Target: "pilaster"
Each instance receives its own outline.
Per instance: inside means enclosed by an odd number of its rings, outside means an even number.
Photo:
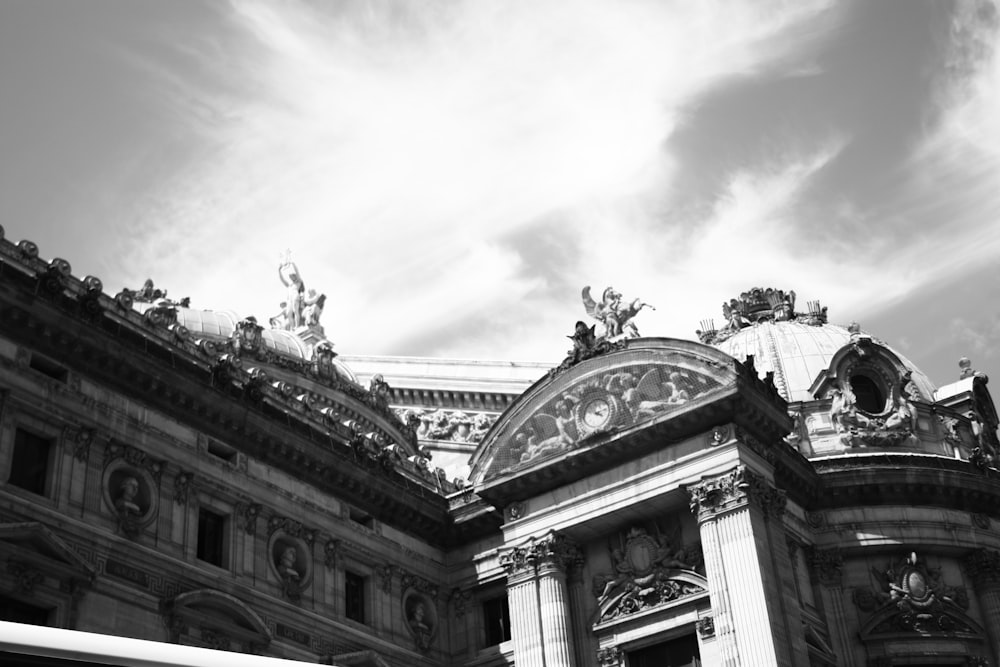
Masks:
[[[826,610],[832,640],[836,651],[843,667],[853,667],[857,664],[856,653],[858,649],[847,624],[848,615],[844,605],[845,593],[842,584],[843,557],[838,549],[809,549],[807,553],[812,579],[820,583],[823,606]]]
[[[575,622],[569,601],[566,576],[567,569],[580,563],[581,556],[578,547],[562,535],[553,532],[541,538],[532,538],[525,545],[508,549],[500,555],[500,563],[506,570],[508,577],[508,590],[516,664],[531,667],[573,667],[577,663],[574,658],[573,629]]]
[[[789,627],[788,607],[784,599],[787,586],[777,568],[788,562],[787,547],[783,536],[779,539],[781,520],[787,500],[783,491],[775,489],[764,477],[741,465],[727,474],[706,479],[688,488],[692,511],[698,518],[712,603],[718,655],[725,666],[750,665],[778,665],[790,667],[809,661],[800,622],[794,627]]]
[[[975,551],[968,555],[964,561],[965,568],[972,579],[983,615],[983,625],[986,629],[989,637],[994,660],[1000,660],[1000,552],[983,548]]]

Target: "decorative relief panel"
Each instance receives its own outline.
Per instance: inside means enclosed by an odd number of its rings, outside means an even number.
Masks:
[[[723,383],[703,370],[680,364],[652,363],[648,361],[628,363],[581,379],[558,391],[524,418],[512,422],[512,434],[497,451],[487,469],[486,478],[533,464],[584,445],[589,439],[656,419],[680,408],[690,401],[720,388]]]
[[[593,578],[592,591],[597,600],[599,622],[605,621],[653,608],[680,598],[705,592],[707,588],[700,545],[685,546],[680,543],[680,530],[667,537],[655,524],[651,535],[644,527],[634,526],[608,543],[614,573],[599,573]]]
[[[872,613],[862,627],[862,638],[897,633],[913,633],[925,636],[939,634],[951,636],[980,636],[981,632],[974,622],[965,613],[969,606],[968,596],[963,588],[946,585],[942,580],[940,568],[930,568],[913,553],[894,563],[889,563],[884,569],[872,568],[871,572],[879,587],[870,589],[862,588],[855,589],[854,601],[859,610]]]

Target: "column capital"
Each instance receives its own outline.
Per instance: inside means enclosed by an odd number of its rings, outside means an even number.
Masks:
[[[983,548],[979,548],[967,555],[964,559],[964,566],[976,586],[991,586],[1000,585],[1000,552]]]
[[[520,575],[533,575],[544,569],[552,569],[562,572],[581,566],[583,561],[582,551],[574,542],[562,534],[553,531],[541,537],[529,539],[527,543],[521,546],[508,548],[500,553],[499,562],[509,576]]]
[[[843,573],[843,556],[839,549],[818,549],[810,547],[807,551],[810,567],[820,584],[829,587],[837,587],[841,585]]]
[[[726,511],[743,507],[752,504],[761,509],[765,516],[781,518],[787,503],[786,493],[770,484],[767,479],[744,466],[739,466],[728,473],[706,479],[684,488],[690,496],[690,509],[701,522]]]

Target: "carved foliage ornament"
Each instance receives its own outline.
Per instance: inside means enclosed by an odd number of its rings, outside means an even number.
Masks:
[[[526,546],[511,548],[500,554],[499,560],[500,564],[506,571],[508,575],[536,573],[541,567],[550,566],[563,570],[579,565],[582,561],[582,555],[578,546],[563,535],[553,532],[541,538],[531,538]]]
[[[708,479],[686,488],[690,496],[690,509],[701,521],[726,510],[738,508],[751,503],[760,508],[766,517],[779,517],[783,514],[787,501],[785,492],[774,488],[761,476],[753,472],[744,466],[740,466],[728,474]]]
[[[597,659],[600,667],[620,667],[623,663],[625,656],[624,652],[618,646],[612,646],[598,649],[597,654]]]

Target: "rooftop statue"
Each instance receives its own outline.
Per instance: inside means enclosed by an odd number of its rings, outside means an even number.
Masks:
[[[319,319],[325,306],[326,294],[317,294],[315,289],[306,290],[301,274],[296,264],[290,260],[290,251],[286,251],[278,268],[279,277],[287,291],[286,299],[280,303],[281,311],[269,320],[272,328],[279,328],[292,331],[304,326],[313,327],[319,327]]]
[[[636,299],[626,306],[622,306],[622,294],[610,286],[605,289],[600,303],[594,301],[590,293],[590,286],[585,286],[582,291],[583,304],[588,315],[605,325],[604,338],[614,338],[624,335],[630,338],[639,338],[639,333],[632,320],[644,307],[654,308],[649,304]]]

